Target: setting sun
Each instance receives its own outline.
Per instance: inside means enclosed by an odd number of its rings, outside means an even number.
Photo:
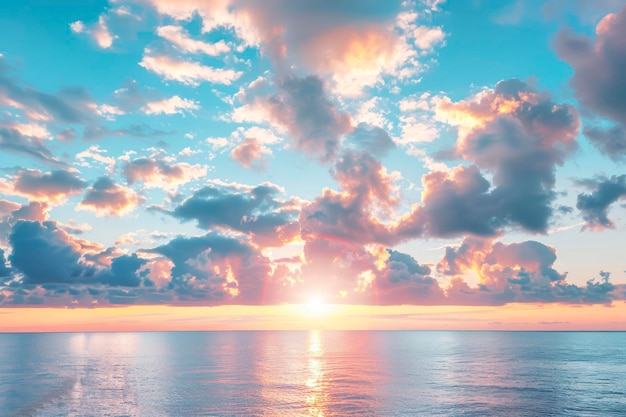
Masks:
[[[323,299],[315,297],[309,299],[307,303],[303,305],[303,310],[307,315],[314,316],[322,316],[326,315],[332,311],[332,306],[325,303]]]

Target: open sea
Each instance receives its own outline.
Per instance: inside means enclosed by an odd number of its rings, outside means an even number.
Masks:
[[[504,332],[350,331],[225,331],[215,332],[5,334],[0,334],[0,416],[378,416],[626,416],[626,332]]]

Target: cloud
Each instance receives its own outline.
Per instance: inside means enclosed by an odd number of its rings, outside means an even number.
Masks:
[[[617,288],[608,282],[608,277],[601,283],[590,280],[585,288],[566,282],[567,273],[560,273],[553,268],[556,258],[556,250],[539,242],[529,241],[508,244],[479,238],[466,238],[458,248],[447,247],[445,256],[437,266],[438,271],[454,276],[446,290],[449,304],[494,305],[518,302],[557,302],[571,304],[610,304],[614,299],[621,298],[613,291]],[[460,277],[468,273],[475,274],[478,280],[478,287],[472,288]]]
[[[150,115],[161,114],[169,115],[178,114],[183,114],[184,111],[190,112],[192,110],[197,110],[200,108],[197,102],[187,99],[182,99],[176,95],[170,98],[152,102],[148,102],[142,107],[142,111],[146,114]]]
[[[403,238],[396,235],[393,224],[384,222],[385,218],[390,216],[399,203],[399,191],[394,183],[396,177],[388,172],[376,158],[365,152],[346,151],[338,159],[330,173],[339,184],[340,192],[326,188],[319,197],[302,208],[300,219],[303,237],[307,242],[322,237],[333,238],[361,244],[374,243],[395,243]]]
[[[387,249],[389,255],[386,261],[385,266],[377,278],[373,281],[371,290],[374,304],[393,305],[410,304],[429,305],[446,304],[445,294],[438,281],[430,276],[431,268],[426,265],[419,264],[412,256],[395,250]]]
[[[29,86],[22,86],[19,80],[13,77],[9,77],[9,68],[4,57],[0,55],[0,105],[5,105],[22,110],[29,120],[38,122],[51,120],[69,123],[82,123],[89,122],[92,118],[88,104],[92,102],[90,95],[81,87],[64,88],[55,94],[51,94],[39,91]]]
[[[140,181],[144,183],[146,187],[153,188],[158,187],[172,190],[185,183],[206,176],[207,168],[197,164],[193,165],[186,163],[176,163],[170,164],[164,160],[148,157],[134,159],[122,167],[122,174],[130,185]]]
[[[626,132],[625,128],[619,125],[616,125],[606,129],[598,126],[586,126],[583,130],[585,135],[598,149],[601,153],[608,156],[612,159],[617,162],[624,160],[626,157]]]
[[[372,126],[365,123],[359,123],[356,127],[346,138],[343,144],[345,147],[349,147],[356,150],[364,151],[375,157],[381,157],[385,155],[396,146],[388,133],[383,128],[376,126]]]
[[[128,188],[115,184],[109,177],[99,177],[87,191],[82,201],[79,203],[78,208],[95,212],[99,216],[120,216],[131,211],[144,201],[145,199]]]
[[[5,180],[0,179],[0,191],[6,194],[20,195],[28,198],[34,200],[46,201],[54,203],[59,203],[65,200],[70,196],[79,194],[86,188],[87,184],[84,180],[78,177],[75,172],[63,170],[59,170],[43,173],[39,170],[33,169],[19,170],[14,177],[12,183]]]
[[[571,65],[574,71],[570,83],[582,105],[602,116],[607,117],[621,125],[621,129],[617,127],[604,131],[599,128],[591,128],[585,132],[591,141],[603,152],[615,159],[621,159],[625,156],[626,141],[623,134],[623,130],[626,126],[626,81],[623,76],[623,69],[626,62],[626,41],[624,35],[626,31],[626,4],[616,13],[607,14],[596,26],[596,35],[595,39],[576,34],[570,30],[564,30],[558,33],[555,40],[555,47],[559,57]]]
[[[250,168],[258,171],[266,168],[268,163],[266,156],[272,155],[272,151],[268,147],[261,145],[257,139],[252,137],[248,137],[239,145],[231,151],[231,157],[240,165],[245,168]]]
[[[274,185],[267,183],[253,187],[235,184],[221,184],[217,183],[199,189],[190,197],[185,200],[170,213],[173,217],[183,220],[195,220],[200,228],[210,230],[230,230],[248,234],[253,241],[264,246],[279,246],[290,242],[297,236],[299,229],[297,218],[299,203],[293,200],[282,200],[275,197],[283,191]]]
[[[86,141],[93,141],[102,139],[108,137],[121,137],[126,136],[144,138],[156,137],[171,134],[175,132],[156,129],[146,124],[134,124],[125,128],[111,129],[106,126],[86,126],[83,132],[83,139]]]
[[[196,14],[202,20],[202,33],[208,33],[217,28],[229,28],[241,42],[240,49],[250,46],[259,46],[264,54],[269,57],[279,73],[284,73],[287,68],[295,66],[317,74],[328,80],[336,93],[351,97],[360,95],[365,87],[380,83],[384,76],[392,75],[404,78],[415,75],[423,69],[417,58],[420,53],[431,52],[435,45],[442,42],[444,35],[441,28],[429,28],[415,24],[416,13],[412,19],[399,21],[405,6],[398,0],[380,3],[349,0],[336,3],[331,2],[297,3],[287,0],[271,0],[262,4],[247,0],[238,0],[207,2],[193,0],[175,3],[165,0],[150,0],[158,12],[172,17],[178,21],[186,21]],[[204,51],[215,53],[213,45],[191,39],[176,26],[170,26],[164,31],[182,51],[195,52]]]
[[[98,46],[103,49],[111,48],[116,37],[110,33],[104,14],[99,17],[97,22],[91,25],[86,25],[81,21],[77,21],[70,23],[70,28],[73,32],[78,34],[85,33],[91,36]]]
[[[170,272],[171,280],[169,287],[175,294],[180,303],[225,304],[260,304],[273,301],[263,298],[266,292],[272,294],[267,282],[270,274],[269,261],[252,247],[236,239],[209,232],[206,236],[188,238],[178,237],[166,244],[146,251],[163,255],[172,261],[173,266]]]
[[[588,194],[584,193],[578,194],[576,207],[580,210],[585,221],[585,228],[593,230],[602,230],[606,228],[614,228],[614,223],[608,217],[608,210],[610,206],[618,200],[626,198],[626,174],[619,176],[614,176],[610,178],[600,177],[591,180],[581,181],[586,186],[594,190]]]
[[[182,52],[194,54],[201,53],[211,56],[216,56],[230,52],[230,47],[222,40],[215,43],[208,43],[193,39],[189,35],[182,27],[175,25],[169,25],[165,26],[157,27],[157,35],[163,38],[170,42]]]
[[[576,137],[580,124],[578,114],[571,105],[554,103],[547,94],[534,92],[525,82],[513,79],[499,82],[494,90],[485,90],[467,101],[452,102],[448,99],[441,100],[437,106],[436,115],[440,119],[459,127],[459,137],[453,153],[475,165],[468,167],[459,167],[451,173],[432,172],[424,176],[424,208],[433,215],[430,229],[445,231],[445,235],[468,231],[479,234],[495,234],[503,225],[516,224],[531,232],[546,233],[553,210],[551,206],[556,196],[554,192],[556,167],[563,164],[565,159],[577,148]],[[482,174],[482,169],[493,175],[492,185]],[[464,216],[460,211],[454,213],[456,206],[468,210]]]
[[[197,86],[202,82],[208,82],[214,84],[218,84],[229,85],[243,74],[230,69],[216,68],[203,65],[197,62],[187,61],[162,54],[146,49],[139,65],[143,67],[147,70],[155,73],[165,79],[175,81],[192,86]]]
[[[12,153],[28,156],[48,165],[55,166],[65,166],[66,164],[57,157],[53,155],[49,149],[44,145],[40,138],[21,134],[18,130],[13,127],[4,127],[0,126],[0,149]]]
[[[294,143],[296,149],[317,157],[324,162],[332,160],[336,154],[342,136],[352,130],[351,121],[349,114],[338,111],[326,94],[323,81],[315,76],[300,77],[288,76],[278,83],[280,93],[268,96],[243,96],[244,106],[237,108],[232,115],[233,121],[240,122],[269,123],[290,135]]]
[[[79,247],[70,240],[68,234],[56,228],[54,222],[20,221],[15,224],[9,239],[12,249],[9,259],[13,268],[23,275],[22,284],[69,283],[76,282],[91,275],[93,271],[80,261],[81,255],[79,251]]]
[[[109,286],[134,287],[139,287],[146,277],[149,272],[148,270],[140,270],[147,262],[146,260],[138,257],[136,253],[129,255],[123,255],[112,259],[111,266],[109,270],[104,270],[97,275],[97,280]]]

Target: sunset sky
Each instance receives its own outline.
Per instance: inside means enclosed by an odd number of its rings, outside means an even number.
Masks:
[[[90,0],[9,0],[0,2],[0,296],[0,331],[291,328],[626,329],[626,0],[384,0]]]

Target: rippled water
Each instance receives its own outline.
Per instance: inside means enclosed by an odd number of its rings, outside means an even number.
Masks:
[[[626,333],[580,332],[412,332],[390,331],[312,332],[225,332],[58,334],[0,334],[0,416],[356,416],[626,416]]]

